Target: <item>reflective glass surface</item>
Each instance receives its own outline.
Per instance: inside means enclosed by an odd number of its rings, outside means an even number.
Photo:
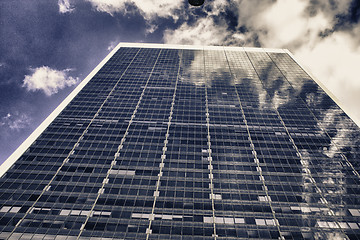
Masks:
[[[360,129],[286,52],[249,49],[228,50],[220,47],[213,50],[204,50],[121,47],[7,172],[0,180],[0,239],[239,239],[360,239]]]

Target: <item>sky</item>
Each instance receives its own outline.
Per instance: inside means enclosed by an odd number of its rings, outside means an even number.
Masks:
[[[206,0],[202,7],[190,7],[186,0],[51,0],[0,0],[0,164],[8,157],[119,42],[133,42],[257,47],[289,49],[303,66],[307,69],[335,95],[350,116],[360,120],[360,0]]]

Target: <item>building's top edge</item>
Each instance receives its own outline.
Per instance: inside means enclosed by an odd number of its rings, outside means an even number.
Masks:
[[[282,49],[264,48],[243,47],[227,46],[212,46],[190,45],[184,45],[170,44],[148,43],[138,43],[120,42],[117,47],[127,47],[148,48],[153,48],[174,49],[179,49],[200,50],[225,50],[237,51],[258,52],[272,52],[283,53],[287,50]]]

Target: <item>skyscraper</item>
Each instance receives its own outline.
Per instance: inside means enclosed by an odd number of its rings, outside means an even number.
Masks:
[[[250,239],[360,239],[360,133],[359,128],[343,111],[317,82],[298,64],[287,50],[247,48],[178,46],[147,44],[124,44],[117,46],[109,55],[73,92],[2,166],[0,202],[0,239]]]

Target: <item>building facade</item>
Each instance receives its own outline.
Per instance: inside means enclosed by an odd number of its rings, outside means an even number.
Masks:
[[[318,83],[298,64],[287,50],[244,48],[179,46],[142,44],[119,44],[109,55],[73,92],[2,166],[0,201],[0,239],[209,239],[360,239],[360,130]]]

